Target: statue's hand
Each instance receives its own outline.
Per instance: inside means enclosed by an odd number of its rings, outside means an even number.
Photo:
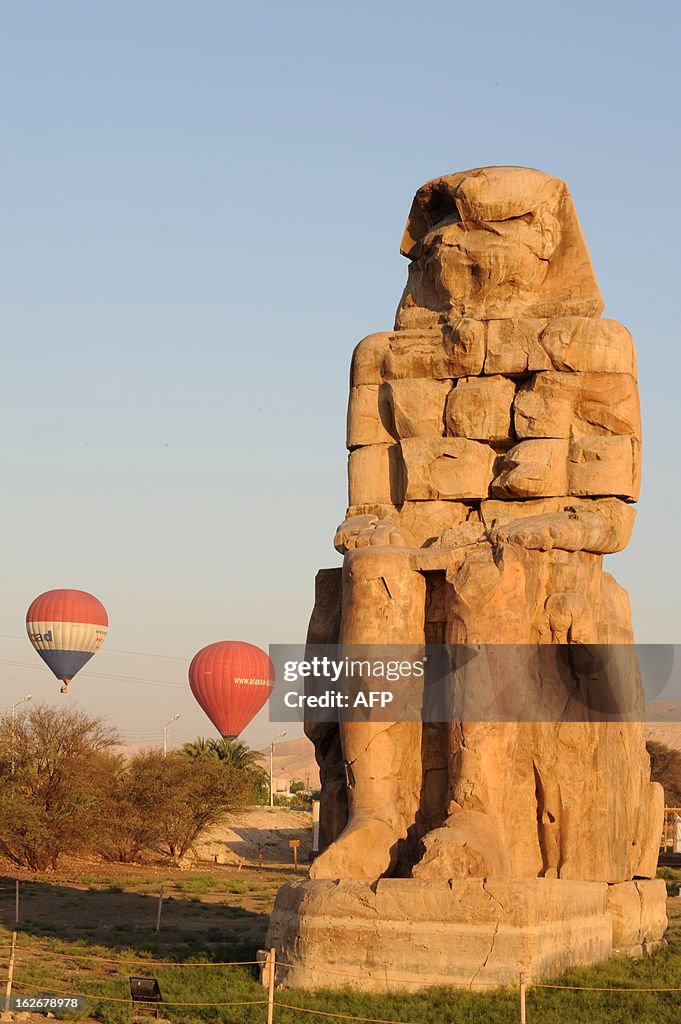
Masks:
[[[564,511],[539,515],[517,520],[491,529],[490,538],[493,543],[505,543],[516,544],[529,549],[548,551],[555,548],[570,551],[583,550],[597,552],[614,549],[613,528],[606,518],[596,513],[568,509]]]
[[[455,527],[446,530],[433,542],[432,547],[436,549],[457,549],[477,544],[487,539],[487,529],[483,523],[476,521],[468,521],[459,524]]]
[[[394,523],[389,517],[382,518],[372,515],[359,515],[348,518],[338,527],[334,540],[334,546],[336,550],[343,554],[356,548],[372,546],[386,546],[417,547],[416,540],[410,532]]]

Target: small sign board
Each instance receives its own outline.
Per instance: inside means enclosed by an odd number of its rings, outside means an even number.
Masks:
[[[300,844],[300,840],[298,839],[291,839],[290,841],[289,839],[289,844],[290,848],[295,849],[299,848]]]

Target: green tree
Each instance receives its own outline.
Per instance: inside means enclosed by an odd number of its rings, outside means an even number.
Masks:
[[[62,854],[83,852],[94,847],[100,837],[103,824],[100,795],[104,781],[117,767],[119,760],[111,749],[118,740],[117,735],[100,721],[76,709],[66,709],[37,704],[13,721],[9,714],[0,718],[0,818],[4,824],[0,836],[0,853],[16,864],[37,871],[55,867]]]
[[[185,743],[182,749],[182,754],[195,759],[213,758],[225,765],[243,774],[248,781],[251,793],[251,799],[256,799],[263,787],[269,787],[269,777],[262,763],[262,755],[240,740],[231,740],[223,738],[219,740],[210,740],[200,737],[190,743]]]
[[[138,860],[143,851],[154,850],[159,840],[162,802],[165,797],[161,781],[162,771],[161,758],[156,751],[151,754],[143,751],[135,754],[118,766],[118,770],[111,772],[101,792],[102,808],[107,823],[100,833],[99,853],[106,859],[122,862],[132,862]]]
[[[204,737],[199,737],[195,740],[190,742],[186,742],[181,749],[183,754],[196,759],[214,756],[213,745],[216,741],[207,739]]]
[[[243,771],[261,772],[264,776],[265,772],[262,763],[262,755],[240,740],[223,739],[212,741],[212,748],[216,757],[221,761]]]
[[[674,749],[655,741],[648,741],[646,745],[651,761],[651,779],[662,784],[665,794],[665,802],[667,806],[681,807],[681,751]]]
[[[230,812],[248,803],[251,795],[251,783],[248,773],[213,757],[194,762],[180,754],[174,754],[156,764],[152,753],[147,764],[154,777],[154,791],[160,795],[158,832],[155,847],[158,851],[178,862],[204,833],[224,821]]]
[[[111,777],[107,797],[109,830],[100,851],[108,858],[126,862],[136,860],[144,853],[160,854],[178,863],[206,832],[222,822],[230,812],[246,804],[250,796],[250,784],[247,774],[221,762],[214,756],[197,757],[181,752],[174,752],[165,757],[156,749],[134,754],[119,773]]]

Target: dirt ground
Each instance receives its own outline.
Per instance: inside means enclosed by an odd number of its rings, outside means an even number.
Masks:
[[[222,865],[210,865],[208,871],[153,867],[74,864],[70,868],[47,876],[15,872],[0,878],[0,922],[5,933],[12,931],[14,916],[14,879],[20,878],[20,928],[23,933],[38,937],[57,937],[69,940],[79,940],[116,949],[151,941],[161,954],[164,946],[225,943],[255,945],[264,943],[268,917],[278,888],[296,875],[287,867],[245,867],[240,871]],[[155,932],[161,885],[163,896],[160,932]],[[297,877],[304,877],[305,868],[300,870]]]
[[[225,944],[255,948],[263,944],[269,915],[278,888],[290,879],[306,876],[311,846],[311,813],[258,807],[237,813],[226,825],[214,830],[196,850],[201,859],[180,868],[156,864],[117,864],[64,858],[55,872],[36,874],[7,866],[0,870],[0,924],[2,945],[13,927],[15,908],[15,879],[20,881],[20,930],[28,937],[74,940],[116,949],[151,945],[162,956],[171,948],[175,953]],[[299,839],[299,869],[295,874],[290,839]],[[163,892],[160,932],[155,931],[161,887]]]
[[[292,868],[268,864],[262,868],[247,865],[240,868],[211,864],[188,870],[171,867],[72,863],[49,875],[35,875],[15,870],[0,877],[0,957],[6,974],[10,934],[14,927],[16,879],[19,880],[20,903],[18,980],[39,976],[47,968],[46,953],[52,969],[59,963],[59,949],[70,949],[72,953],[86,946],[100,955],[126,956],[134,953],[155,958],[182,961],[200,954],[227,960],[254,959],[255,951],[263,947],[269,918],[277,890],[286,882],[307,875],[307,865],[294,874]],[[68,961],[52,975],[58,978],[59,991],[78,991],[83,979],[83,965],[71,968]],[[46,1020],[44,1015],[23,1012],[0,1016],[0,1020],[31,1023]],[[160,928],[156,931],[161,886],[163,893]],[[49,983],[40,990],[50,991]]]
[[[298,851],[299,860],[305,863],[309,861],[312,842],[312,812],[289,810],[284,808],[254,807],[234,813],[225,824],[209,833],[197,847],[197,853],[202,860],[220,863],[238,864],[242,857],[248,862],[257,863],[261,850],[265,864],[292,864],[292,852],[289,844],[290,840],[298,840],[300,844]]]

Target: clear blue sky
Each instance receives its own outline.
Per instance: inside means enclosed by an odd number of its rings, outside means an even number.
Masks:
[[[3,519],[0,648],[3,664],[4,705],[28,693],[58,701],[57,687],[23,638],[25,608],[37,592],[67,585],[93,591],[110,609],[111,631],[105,648],[74,683],[73,701],[108,716],[132,738],[157,738],[164,719],[182,713],[172,732],[178,741],[211,730],[184,687],[186,662],[198,648],[217,639],[240,638],[263,645],[303,639],[318,567],[339,564],[330,542],[345,509],[344,423],[349,355],[362,335],[389,327],[407,274],[398,244],[413,192],[435,175],[489,163],[530,165],[565,178],[572,192],[610,315],[629,325],[637,342],[644,418],[644,485],[633,543],[609,565],[630,592],[640,641],[677,641],[680,560],[678,442],[681,424],[678,320],[679,14],[676,4],[429,3],[265,3],[5,1],[0,12],[1,130],[0,310],[3,340],[0,466]],[[244,736],[257,745],[279,730],[264,721]],[[176,689],[96,674],[176,683]]]

